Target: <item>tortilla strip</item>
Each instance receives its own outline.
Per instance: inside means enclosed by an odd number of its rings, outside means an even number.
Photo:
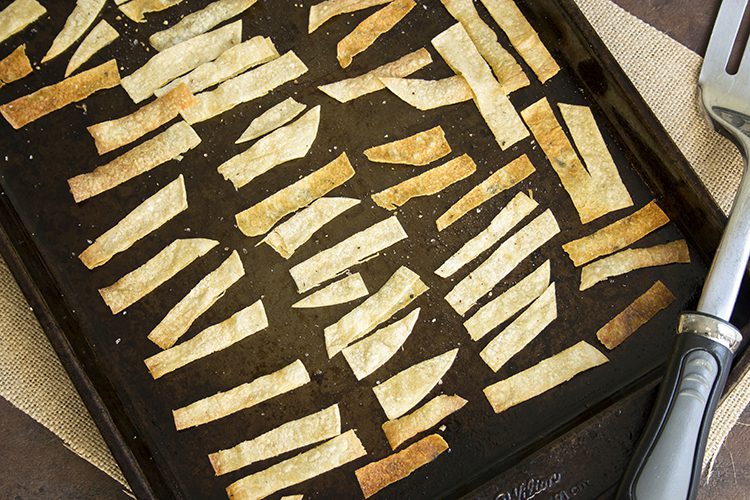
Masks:
[[[526,258],[559,233],[560,229],[552,212],[548,209],[504,242],[481,264],[460,282],[446,295],[445,299],[459,314],[463,315],[483,296],[502,280]]]
[[[460,23],[457,23],[432,39],[432,43],[449,66],[458,74],[464,77],[474,94],[474,100],[479,111],[503,151],[530,134],[506,94],[503,88],[494,77],[491,70],[478,51],[468,34]]]
[[[290,421],[263,434],[251,440],[246,440],[231,448],[212,453],[208,457],[217,476],[225,474],[264,460],[316,443],[330,439],[341,434],[341,418],[337,403],[325,409],[298,419]]]
[[[446,139],[443,128],[439,125],[430,129],[412,135],[408,137],[377,146],[371,147],[364,151],[365,156],[372,162],[395,164],[401,164],[421,166],[431,163],[451,153],[451,148]]]
[[[346,303],[368,295],[369,291],[359,273],[355,273],[347,276],[323,288],[300,300],[291,306],[293,308],[313,308],[324,307]]]
[[[381,425],[392,450],[396,450],[401,444],[418,434],[433,427],[445,418],[463,407],[468,401],[457,395],[449,396],[440,394],[410,414],[404,416],[394,420],[389,420]]]
[[[147,295],[218,244],[219,241],[197,238],[177,239],[167,246],[141,266],[121,278],[112,285],[98,290],[104,301],[110,308],[113,314],[117,314]]]
[[[390,421],[402,416],[420,402],[438,383],[452,365],[456,357],[458,350],[457,348],[416,364],[400,372],[379,385],[372,389]]]
[[[140,144],[108,163],[98,167],[92,172],[78,175],[67,180],[74,200],[78,203],[113,188],[166,162],[177,158],[200,143],[201,139],[187,123],[181,121],[173,125],[158,135]]]
[[[92,24],[101,11],[107,0],[77,0],[75,7],[67,19],[63,28],[54,39],[50,48],[44,57],[42,58],[41,63],[47,62],[62,53],[75,43],[86,31]]]
[[[285,259],[290,258],[296,250],[310,239],[312,235],[343,212],[359,204],[360,200],[352,198],[336,197],[324,197],[316,200],[307,207],[295,214],[290,218],[272,230],[262,241],[270,246]]]
[[[264,470],[248,476],[233,483],[226,489],[228,496],[231,500],[256,500],[267,497],[276,492],[323,474],[366,455],[367,452],[352,429],[334,438],[305,452],[276,464]]]
[[[346,68],[351,64],[353,57],[364,51],[375,42],[379,36],[389,31],[411,11],[416,4],[413,0],[394,0],[365,19],[350,33],[337,43],[337,58],[341,67]]]
[[[512,229],[532,212],[539,204],[522,192],[519,192],[493,219],[485,229],[469,240],[457,251],[446,260],[435,272],[440,277],[447,278],[472,261],[506,235]]]
[[[532,174],[536,170],[525,154],[498,170],[468,192],[437,219],[436,224],[439,232],[452,224],[472,210],[502,192],[514,186]]]
[[[338,15],[349,13],[388,3],[392,0],[327,0],[310,7],[308,33],[311,33],[327,21]]]
[[[256,405],[302,386],[310,381],[309,375],[302,361],[297,360],[273,373],[261,376],[252,381],[205,398],[173,411],[173,416],[177,431],[211,422]]]
[[[235,142],[235,145],[252,140],[262,136],[288,123],[306,109],[306,105],[298,102],[294,98],[290,97],[285,100],[275,105],[254,119],[247,128]]]
[[[162,11],[170,8],[182,2],[182,0],[133,0],[119,7],[120,11],[135,22],[142,23],[146,21],[144,14],[149,13]]]
[[[120,83],[120,78],[116,61],[112,59],[101,65],[65,79],[55,84],[44,87],[30,94],[18,98],[10,102],[0,106],[0,112],[15,130],[52,112],[60,109],[68,105],[85,99],[97,91],[114,87]]]
[[[668,243],[645,248],[624,250],[586,265],[582,268],[581,277],[580,291],[586,290],[598,283],[634,270],[677,263],[690,263],[689,249],[685,240],[677,240]]]
[[[429,110],[466,101],[473,99],[473,93],[463,77],[458,75],[438,80],[411,79],[395,77],[381,77],[380,81],[394,94],[409,105],[421,110]]]
[[[268,322],[262,302],[258,301],[236,313],[226,320],[205,329],[194,337],[173,347],[160,352],[148,358],[144,362],[153,378],[157,379],[168,373],[172,372],[197,360],[225,349],[257,332],[267,328]]]
[[[385,88],[380,78],[385,77],[406,77],[431,63],[433,58],[424,47],[417,50],[389,63],[383,65],[359,76],[324,85],[317,87],[322,91],[339,102],[344,103]]]
[[[243,266],[236,249],[220,266],[206,276],[184,297],[172,308],[155,328],[149,333],[148,338],[163,349],[167,349],[173,346],[181,336],[185,334],[195,320],[213,305],[217,300],[223,296],[227,289],[239,280],[245,273]]]
[[[280,220],[285,216],[307,206],[314,201],[352,178],[355,172],[345,152],[324,166],[290,185],[276,192],[255,205],[239,213],[235,216],[238,228],[248,237],[261,235],[267,232]]]
[[[0,88],[7,84],[17,81],[31,73],[33,69],[25,51],[25,44],[22,44],[6,57],[0,61]]]
[[[537,396],[571,379],[578,374],[605,363],[609,361],[607,357],[585,341],[581,341],[573,346],[559,353],[540,362],[534,366],[507,379],[500,381],[485,388],[484,393],[496,414],[507,409]]]
[[[422,281],[419,275],[402,265],[379,290],[333,324],[324,329],[325,340],[328,357],[332,358],[343,349],[355,341],[365,336],[379,325],[407,306],[420,295],[429,289]]]
[[[101,20],[84,39],[74,53],[67,66],[65,73],[66,78],[99,51],[111,43],[119,37],[119,33],[105,20]]]
[[[401,347],[411,333],[420,313],[420,308],[416,308],[405,317],[378,330],[371,335],[356,343],[345,348],[342,353],[358,381],[363,379],[385,364]]]
[[[303,494],[298,494],[296,495],[290,495],[282,496],[280,500],[303,500],[304,496]]]
[[[400,241],[408,237],[397,217],[393,216],[350,236],[346,239],[294,266],[290,270],[290,274],[295,282],[299,293],[303,293],[337,276],[342,272]]]
[[[15,0],[0,12],[0,43],[11,37],[13,35],[21,31],[40,17],[47,12],[45,7],[35,0]]]

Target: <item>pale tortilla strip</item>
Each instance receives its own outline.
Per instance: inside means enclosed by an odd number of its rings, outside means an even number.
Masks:
[[[608,358],[585,341],[581,341],[573,346],[559,353],[540,362],[536,365],[509,378],[498,382],[485,388],[484,392],[495,413],[499,413],[511,407],[533,398],[571,379],[578,374],[585,371],[608,362]]]
[[[313,444],[330,439],[341,434],[341,418],[337,403],[325,409],[298,419],[290,421],[263,434],[251,440],[246,440],[231,448],[212,453],[208,457],[217,476],[225,474],[264,460]]]
[[[332,247],[324,250],[291,268],[290,273],[298,289],[298,293],[303,293],[337,276],[349,268],[363,261],[398,242],[408,237],[397,217],[393,216],[350,236]]]
[[[467,242],[444,262],[435,272],[440,277],[447,278],[472,261],[506,235],[512,229],[532,212],[538,206],[537,202],[520,191],[493,219],[487,227]]]
[[[225,349],[257,332],[267,328],[268,322],[262,302],[258,301],[236,313],[226,320],[205,329],[194,337],[173,347],[160,352],[148,358],[144,362],[153,378],[157,379],[168,373],[172,372],[197,360]]]
[[[372,195],[372,199],[377,205],[389,210],[394,210],[399,206],[403,205],[413,198],[432,195],[469,176],[476,171],[476,164],[466,153],[443,164]]]
[[[220,266],[206,276],[184,297],[172,308],[155,328],[149,333],[148,338],[163,349],[167,349],[173,346],[181,336],[185,334],[195,320],[207,310],[235,283],[246,273],[236,249]]]
[[[505,93],[503,88],[494,77],[491,70],[478,51],[468,34],[460,23],[456,24],[434,38],[431,42],[449,66],[458,74],[464,77],[474,94],[474,100],[479,111],[492,133],[501,149],[504,150],[528,136],[529,132]]]
[[[393,0],[327,0],[310,7],[308,33],[311,33],[327,21],[338,15],[349,13],[388,3]]]
[[[677,240],[668,243],[645,248],[624,250],[586,265],[582,268],[581,277],[580,291],[585,290],[600,282],[619,275],[625,274],[631,271],[648,267],[654,267],[677,263],[690,263],[689,249],[685,240]]]
[[[252,140],[262,136],[286,124],[295,118],[306,109],[306,105],[298,102],[294,98],[290,97],[270,108],[253,120],[247,128],[235,142],[235,145]]]
[[[346,303],[368,295],[369,291],[359,273],[355,273],[347,276],[323,288],[300,300],[291,306],[293,308],[313,308],[324,307]]]
[[[395,419],[402,416],[420,402],[438,383],[454,362],[458,351],[457,348],[435,357],[413,365],[373,388],[375,394],[389,420]]]
[[[259,500],[288,487],[298,484],[342,466],[367,454],[365,449],[353,430],[350,430],[310,450],[283,461],[257,473],[248,476],[233,483],[226,490],[230,500]]]
[[[0,112],[15,130],[52,112],[60,109],[68,105],[85,99],[97,91],[114,87],[121,83],[116,61],[113,59],[101,65],[65,79],[55,84],[45,87],[0,106]]]
[[[180,121],[158,135],[140,144],[108,163],[98,167],[92,172],[76,176],[67,180],[74,200],[78,203],[113,188],[166,162],[178,158],[183,154],[199,144],[202,140],[187,123]]]
[[[25,51],[25,44],[22,44],[6,57],[0,61],[0,88],[7,84],[14,82],[26,76],[31,73],[33,69]]]
[[[307,207],[295,214],[286,221],[274,228],[262,241],[270,246],[285,259],[290,258],[298,248],[308,241],[316,232],[343,212],[359,204],[360,200],[352,198],[336,197],[324,197],[316,200]]]
[[[424,47],[417,50],[389,63],[383,65],[359,76],[324,85],[317,87],[322,91],[339,102],[344,103],[385,88],[380,78],[387,77],[406,77],[431,63],[433,58]]]
[[[121,278],[112,285],[98,290],[104,301],[110,308],[113,314],[117,314],[147,295],[218,244],[219,241],[197,238],[179,239],[174,241],[145,263]]]
[[[15,0],[0,12],[0,43],[24,29],[40,17],[47,12],[45,7],[35,0]]]
[[[419,433],[432,428],[445,418],[463,407],[468,401],[457,395],[449,396],[440,394],[413,412],[397,419],[387,421],[381,425],[392,450],[396,450],[399,446]]]
[[[439,125],[430,129],[412,135],[408,137],[377,146],[371,147],[364,151],[365,156],[372,162],[421,166],[431,163],[451,153],[451,148],[446,139],[443,128]]]
[[[119,7],[120,11],[135,22],[142,23],[146,21],[144,14],[149,13],[162,11],[170,8],[182,2],[182,0],[133,0]]]
[[[111,43],[119,37],[119,33],[105,20],[101,20],[84,39],[74,53],[67,66],[65,73],[66,78],[99,51]]]
[[[472,339],[476,341],[482,338],[488,333],[535,300],[550,286],[550,260],[547,261],[499,296],[483,306],[472,316],[463,323]]]
[[[455,222],[469,212],[500,193],[514,186],[532,174],[536,170],[525,154],[496,171],[487,178],[464,195],[436,220],[437,230],[441,231]]]
[[[559,233],[560,229],[552,212],[548,209],[504,242],[481,264],[460,282],[446,295],[445,299],[459,314],[464,315],[480,298],[486,294],[512,271],[527,257]]]
[[[297,494],[295,495],[290,495],[282,496],[280,500],[303,500],[304,496],[303,494]]]
[[[200,93],[197,97],[197,105],[181,112],[185,120],[192,124],[204,121],[227,111],[241,104],[263,96],[280,86],[297,78],[308,71],[308,67],[291,50],[283,55],[231,79],[224,82],[212,91]]]
[[[411,333],[420,313],[420,308],[416,308],[406,316],[378,330],[371,335],[343,349],[342,353],[358,381],[365,378],[387,362],[402,346]]]
[[[365,336],[379,325],[407,306],[420,295],[429,289],[416,273],[403,266],[395,272],[379,290],[333,324],[324,329],[326,349],[330,359],[353,342]]]
[[[463,77],[458,75],[438,80],[411,79],[396,77],[381,77],[380,81],[394,94],[409,105],[421,110],[429,110],[444,106],[455,104],[473,99],[473,93]]]
[[[267,232],[280,220],[285,216],[307,206],[314,201],[344,183],[356,174],[346,154],[342,153],[335,159],[324,166],[290,185],[276,192],[255,205],[239,213],[235,216],[238,228],[248,237],[261,235]]]
[[[256,405],[302,386],[311,381],[303,362],[298,359],[290,364],[272,373],[259,377],[252,381],[238,386],[225,392],[220,392],[173,411],[173,416],[177,431],[211,422]]]
[[[54,39],[50,48],[41,61],[43,64],[62,53],[75,43],[86,31],[92,24],[101,11],[107,0],[77,0],[75,7],[67,19],[63,28]]]
[[[557,309],[555,283],[552,283],[532,304],[507,327],[488,343],[486,347],[480,352],[480,356],[495,373],[501,368],[515,355],[532,341],[553,321],[557,318]]]

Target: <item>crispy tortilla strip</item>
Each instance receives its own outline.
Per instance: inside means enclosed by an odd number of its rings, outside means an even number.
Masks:
[[[578,374],[605,363],[609,361],[607,357],[585,341],[581,341],[573,346],[559,353],[540,362],[536,365],[507,379],[500,381],[485,388],[484,392],[495,413],[499,413],[509,408],[539,395],[571,379]]]
[[[392,449],[396,450],[401,444],[418,434],[433,427],[445,418],[463,407],[468,401],[457,395],[449,396],[440,394],[410,414],[404,416],[394,420],[389,420],[382,424],[382,428]]]
[[[457,348],[432,358],[418,363],[404,370],[372,389],[390,421],[402,416],[420,402],[438,383],[454,362],[458,351]]]
[[[310,7],[308,33],[311,33],[327,21],[338,15],[349,13],[388,3],[393,0],[327,0]]]
[[[439,125],[430,129],[415,134],[408,137],[377,146],[371,147],[364,151],[365,156],[372,162],[395,164],[401,164],[421,166],[431,163],[451,153],[451,148],[446,139],[443,128]]]
[[[114,87],[120,83],[120,78],[116,61],[113,59],[101,65],[65,79],[55,84],[45,87],[0,106],[0,112],[15,130],[52,112],[60,109],[68,105],[85,99],[97,91]]]
[[[295,495],[290,495],[282,496],[280,500],[303,500],[304,496],[303,494],[297,494]]]
[[[506,240],[481,264],[460,282],[446,295],[445,299],[459,314],[463,315],[483,296],[502,280],[526,258],[559,233],[560,229],[552,212],[548,209],[527,225]]]
[[[349,268],[361,262],[400,241],[408,236],[397,218],[393,216],[350,236],[332,247],[322,251],[290,269],[290,273],[295,282],[299,293],[303,293],[337,276]]]
[[[0,43],[24,29],[40,17],[47,12],[45,7],[35,0],[15,0],[0,12]]]
[[[178,122],[160,134],[140,144],[108,163],[98,167],[92,172],[78,175],[68,180],[70,190],[77,203],[97,195],[115,187],[166,162],[177,158],[181,155],[197,146],[202,140],[186,122]]]
[[[219,451],[209,455],[210,462],[217,476],[225,474],[264,460],[313,444],[330,439],[341,434],[341,420],[338,403],[327,408],[296,420],[290,421],[263,434],[251,440],[246,440],[232,448]]]
[[[119,33],[105,20],[101,20],[84,39],[74,53],[67,66],[65,73],[66,78],[99,51],[111,43],[119,37]]]
[[[67,19],[63,28],[54,39],[50,48],[41,61],[43,64],[62,53],[75,43],[86,31],[92,24],[101,11],[107,0],[77,0],[75,7]]]
[[[380,324],[387,320],[400,310],[404,308],[428,289],[418,275],[402,265],[379,290],[336,322],[324,329],[326,347],[329,358],[333,358],[338,353],[353,342],[365,336]]]
[[[25,51],[25,44],[22,44],[6,57],[0,61],[0,88],[7,84],[14,82],[30,74],[33,70]]]
[[[539,205],[532,199],[520,191],[493,219],[488,227],[469,240],[455,253],[448,258],[435,272],[440,277],[447,278],[472,261],[497,242],[526,217]]]
[[[285,259],[290,258],[296,250],[310,239],[312,235],[343,212],[359,204],[360,200],[352,198],[336,197],[324,197],[316,200],[307,207],[294,215],[286,221],[274,228],[262,241],[270,246]]]
[[[310,450],[283,461],[257,473],[250,475],[231,484],[226,490],[230,500],[259,500],[288,487],[295,485],[330,471],[352,461],[365,456],[367,452],[353,430],[350,430]]]
[[[171,309],[157,326],[149,333],[148,338],[163,349],[167,349],[173,346],[180,337],[185,334],[195,320],[207,310],[235,283],[246,273],[236,249],[220,266],[206,276],[184,297]]]
[[[220,392],[173,411],[173,416],[177,431],[214,421],[234,413],[251,407],[302,386],[310,381],[309,375],[303,363],[298,358],[296,361],[275,372],[259,377],[252,381],[238,386],[225,392]]]
[[[387,77],[406,77],[431,63],[432,59],[430,54],[424,47],[417,50],[389,63],[383,65],[359,76],[324,85],[317,87],[322,91],[339,102],[344,103],[385,88],[380,78]]]
[[[429,110],[466,101],[473,99],[473,93],[463,77],[458,75],[438,80],[411,79],[395,77],[381,77],[380,81],[394,94],[409,105],[421,110]]]
[[[474,94],[474,100],[478,109],[502,150],[506,149],[529,135],[528,131],[505,93],[503,88],[494,77],[491,70],[478,51],[468,34],[460,23],[456,24],[434,38],[432,43],[450,67],[458,74],[464,77]]]
[[[291,308],[315,308],[336,305],[346,303],[368,295],[369,291],[359,273],[355,273],[347,276],[317,291],[293,304]]]
[[[282,189],[253,206],[237,214],[235,218],[238,226],[242,233],[249,237],[265,234],[280,220],[287,215],[307,206],[314,201],[352,178],[355,173],[345,152],[323,167]]]
[[[298,102],[294,98],[290,97],[285,100],[277,104],[254,119],[247,128],[235,142],[235,145],[252,140],[262,136],[288,123],[306,109],[306,105]]]
[[[255,333],[268,327],[268,322],[262,302],[258,300],[254,304],[243,309],[224,321],[207,328],[192,338],[173,347],[160,352],[148,358],[144,362],[153,378],[156,379],[187,365],[192,362],[225,349]]]
[[[198,258],[217,245],[219,241],[197,238],[177,239],[141,266],[118,280],[112,285],[98,290],[104,301],[110,308],[113,314],[117,314],[150,293]]]
[[[149,13],[162,11],[172,7],[182,2],[182,0],[132,0],[118,8],[129,18],[135,22],[142,23],[146,21],[144,14]]]

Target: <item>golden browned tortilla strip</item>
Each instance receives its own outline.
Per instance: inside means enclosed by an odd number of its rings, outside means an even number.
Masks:
[[[22,30],[35,21],[40,17],[47,12],[45,7],[35,0],[15,0],[0,12],[0,43]]]
[[[532,174],[536,170],[525,154],[524,154],[495,172],[468,192],[436,220],[437,230],[441,231],[455,222],[469,212],[498,194],[514,186]]]
[[[406,103],[420,110],[428,110],[463,102],[473,99],[473,93],[463,77],[458,75],[438,80],[411,79],[395,77],[381,77],[380,80],[389,90]]]
[[[290,97],[270,108],[253,120],[247,128],[235,142],[235,145],[252,140],[262,136],[286,124],[305,110],[307,105],[297,102],[294,98]]]
[[[392,449],[396,450],[401,444],[418,434],[433,427],[445,418],[463,407],[468,401],[457,395],[439,395],[434,398],[413,412],[397,419],[387,421],[381,426]]]
[[[13,128],[17,129],[46,115],[70,104],[85,99],[97,91],[114,87],[120,83],[120,78],[116,61],[113,59],[101,65],[63,80],[55,84],[45,87],[0,106],[0,112]]]
[[[213,305],[217,300],[223,296],[227,289],[239,280],[245,273],[243,266],[236,249],[220,266],[206,276],[184,297],[172,308],[155,328],[149,333],[148,338],[163,349],[171,348],[181,336],[185,334],[195,320]]]
[[[291,308],[315,308],[341,304],[355,300],[368,295],[369,291],[359,273],[355,273],[347,276],[315,292],[293,304]]]
[[[580,291],[585,290],[600,282],[616,276],[622,275],[634,270],[649,267],[653,267],[677,263],[690,263],[690,257],[687,244],[684,239],[646,248],[624,250],[586,265],[582,268],[581,277]]]
[[[446,139],[442,127],[438,126],[415,134],[408,137],[377,146],[371,147],[364,151],[365,156],[372,162],[396,164],[401,164],[422,166],[433,162],[451,153],[451,148]]]
[[[75,7],[67,19],[63,28],[54,39],[50,48],[41,61],[43,63],[52,59],[66,50],[82,36],[91,25],[99,14],[107,0],[77,0]]]
[[[25,44],[22,44],[6,57],[0,61],[0,88],[7,84],[11,83],[18,80],[31,73],[33,69],[27,56],[25,50]]]
[[[265,234],[280,220],[285,216],[306,206],[352,178],[355,172],[345,152],[323,167],[271,195],[255,205],[239,213],[235,216],[238,228],[247,236],[251,237]]]
[[[327,0],[310,7],[308,33],[311,33],[327,21],[338,15],[349,13],[388,3],[393,0]]]
[[[115,315],[147,295],[218,244],[218,241],[206,239],[193,238],[175,240],[156,255],[138,268],[126,275],[110,286],[99,289],[99,293]]]
[[[154,12],[162,11],[174,6],[182,2],[182,0],[133,0],[119,7],[119,8],[127,17],[136,22],[140,23],[145,22],[144,14]]]
[[[499,413],[511,407],[526,401],[543,393],[571,379],[578,374],[582,372],[608,362],[608,358],[585,341],[581,341],[573,346],[559,353],[540,362],[536,365],[509,378],[498,382],[485,388],[484,392],[495,413]]]
[[[111,43],[119,37],[119,33],[105,19],[98,23],[84,39],[74,53],[67,66],[65,73],[66,78],[71,74],[100,50]]]
[[[330,471],[368,454],[353,430],[350,430],[310,450],[283,461],[257,473],[250,475],[231,484],[226,490],[230,500],[259,500],[288,487],[295,485]]]
[[[197,146],[201,142],[200,138],[186,122],[178,122],[160,134],[140,144],[108,163],[98,167],[92,172],[78,175],[68,180],[70,190],[77,203],[97,195],[115,187],[164,163],[174,159]]]
[[[309,374],[301,361],[298,359],[292,363],[272,373],[259,377],[252,381],[238,386],[225,392],[220,392],[173,411],[173,416],[177,431],[214,421],[234,413],[251,407],[302,386],[310,381]]]

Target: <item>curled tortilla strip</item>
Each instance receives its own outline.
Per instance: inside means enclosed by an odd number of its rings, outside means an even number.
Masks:
[[[473,99],[473,93],[463,77],[458,75],[438,80],[411,79],[395,77],[381,77],[380,81],[394,94],[409,105],[421,110],[429,110],[466,101]]]
[[[170,8],[182,2],[182,0],[132,0],[119,7],[120,11],[135,22],[142,23],[146,21],[144,14],[149,13],[162,11]]]
[[[369,291],[359,273],[355,273],[347,276],[317,291],[293,304],[291,308],[315,308],[336,305],[346,303],[368,295]]]
[[[22,44],[6,57],[0,61],[0,89],[5,85],[21,79],[31,73],[33,69],[25,51],[25,44]]]
[[[225,349],[257,332],[267,328],[268,322],[262,302],[258,301],[236,313],[226,320],[205,329],[194,337],[186,341],[147,358],[144,362],[153,378],[157,379],[168,373],[172,372],[197,360]]]
[[[177,239],[141,266],[118,280],[112,285],[98,290],[104,301],[110,308],[113,314],[117,314],[147,295],[218,244],[219,241],[197,238]]]
[[[121,83],[116,61],[113,59],[101,65],[65,79],[55,84],[45,87],[0,106],[0,112],[15,130],[52,112],[62,108],[72,103],[85,99],[97,91],[114,87]]]
[[[380,78],[387,77],[406,77],[431,63],[432,59],[430,54],[424,47],[417,50],[389,63],[383,65],[359,76],[324,85],[317,87],[322,91],[339,102],[344,103],[385,88]]]
[[[75,43],[86,31],[92,24],[101,11],[107,0],[77,0],[75,7],[67,19],[63,28],[54,39],[50,48],[41,61],[43,64],[62,53]]]
[[[251,237],[265,234],[280,220],[285,216],[307,206],[314,201],[352,178],[355,173],[345,152],[323,167],[271,195],[255,205],[239,213],[235,216],[238,228],[247,236]]]
[[[68,179],[69,188],[75,200],[78,203],[115,187],[164,163],[174,159],[197,146],[201,142],[200,138],[186,122],[178,122],[160,134],[138,145],[107,164],[97,167],[94,171]]]
[[[585,341],[581,341],[573,346],[559,353],[540,362],[536,365],[509,378],[498,382],[485,388],[484,392],[495,413],[499,413],[511,407],[533,398],[571,379],[578,374],[585,371],[608,362],[608,358]]]
[[[455,222],[469,212],[498,194],[514,186],[532,174],[536,170],[525,154],[498,170],[468,192],[436,220],[437,230],[441,231]]]
[[[262,241],[270,246],[285,259],[290,258],[296,250],[310,239],[312,235],[343,212],[359,204],[360,200],[352,198],[336,197],[324,197],[316,200],[307,207],[295,214],[286,221],[274,228]]]
[[[298,359],[292,363],[272,373],[259,377],[252,381],[238,386],[225,392],[220,392],[173,411],[173,416],[177,431],[211,422],[256,405],[302,386],[310,381],[309,375],[303,363]]]
[[[15,0],[0,12],[0,43],[4,41],[13,35],[21,31],[40,17],[47,12],[45,7],[35,0]]]
[[[337,276],[349,268],[363,261],[398,242],[408,237],[397,217],[393,216],[350,236],[332,247],[324,250],[291,268],[290,273],[295,282],[299,293],[303,293]]]
[[[327,0],[310,7],[308,33],[311,33],[327,21],[338,15],[349,13],[388,3],[393,0]]]
[[[513,270],[527,257],[559,233],[560,229],[552,212],[548,209],[504,242],[481,264],[460,282],[446,295],[445,299],[459,314],[464,315],[475,303]]]
[[[274,465],[257,473],[248,476],[233,483],[226,489],[228,496],[231,500],[259,500],[288,487],[295,485],[330,471],[352,461],[365,456],[367,452],[353,430],[350,430],[312,449]]]
[[[473,92],[477,108],[487,124],[501,149],[504,150],[528,136],[529,132],[505,93],[503,88],[494,77],[490,68],[482,57],[466,31],[460,23],[457,23],[432,39],[432,43],[449,66],[459,75],[463,76]]]
[[[324,329],[326,348],[329,358],[333,358],[339,352],[353,342],[365,336],[379,325],[407,306],[414,300],[428,289],[417,274],[402,265],[379,290],[336,322]]]
[[[65,73],[66,78],[99,51],[111,43],[119,37],[119,33],[105,20],[101,20],[84,39],[74,53],[67,66]]]
[[[377,146],[371,147],[364,151],[365,156],[372,162],[395,164],[401,164],[421,166],[431,163],[451,153],[451,148],[446,139],[442,127],[438,126],[412,135],[408,137]]]
[[[195,320],[213,305],[217,300],[223,296],[227,289],[239,280],[245,273],[243,266],[236,249],[220,266],[206,276],[184,297],[171,309],[157,326],[149,333],[148,338],[163,349],[167,349],[173,346],[180,337],[185,334]]]
[[[445,418],[463,407],[468,401],[457,395],[449,396],[440,394],[413,412],[397,419],[387,421],[381,426],[392,449],[396,450],[401,444],[418,434],[433,427]]]
[[[416,364],[404,370],[372,389],[390,421],[402,416],[420,402],[438,383],[452,365],[456,357],[458,350],[457,348]]]
[[[294,98],[289,97],[266,111],[254,119],[247,128],[235,142],[235,145],[252,140],[262,136],[288,123],[306,109],[306,105],[298,102]]]
[[[341,420],[338,403],[327,408],[299,419],[290,421],[263,434],[251,440],[246,440],[232,448],[219,451],[209,455],[210,462],[217,476],[225,474],[264,460],[313,444],[330,439],[341,434]]]

